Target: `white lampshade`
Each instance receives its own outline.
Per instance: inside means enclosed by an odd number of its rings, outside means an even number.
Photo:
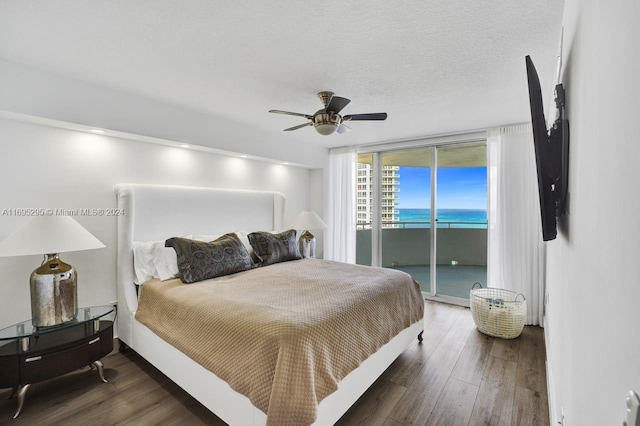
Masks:
[[[296,218],[291,225],[291,228],[298,230],[307,230],[326,229],[327,227],[326,223],[313,211],[302,211]]]
[[[51,254],[101,248],[105,247],[103,243],[96,238],[70,216],[37,216],[30,219],[8,237],[0,243],[0,257],[12,256],[37,255]]]

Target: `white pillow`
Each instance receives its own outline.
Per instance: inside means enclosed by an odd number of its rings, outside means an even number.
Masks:
[[[135,283],[139,285],[157,276],[156,269],[154,264],[152,252],[154,243],[153,241],[143,242],[133,241],[133,248],[134,261]]]
[[[177,263],[177,256],[175,250],[171,247],[165,247],[163,242],[157,242],[153,244],[152,252],[154,265],[157,274],[156,277],[163,281],[168,279],[175,278],[178,274],[179,271]]]
[[[134,241],[133,244],[135,283],[141,285],[145,282],[154,278],[158,278],[163,281],[168,279],[175,278],[179,272],[177,262],[177,257],[174,249],[170,247],[165,247],[165,241],[150,241],[142,242]],[[190,234],[183,237],[191,239],[192,235]]]
[[[237,231],[236,234],[247,250],[249,254],[254,262],[255,263],[259,263],[262,261],[259,257],[255,252],[249,241],[248,237],[248,234],[252,232],[241,230],[242,231]]]

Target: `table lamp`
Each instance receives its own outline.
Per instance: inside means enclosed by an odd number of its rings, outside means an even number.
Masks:
[[[65,252],[103,248],[103,244],[71,217],[67,216],[37,216],[30,219],[22,226],[0,243],[0,257],[44,254],[44,259],[42,265],[35,269],[30,276],[30,285],[32,320],[34,327],[52,327],[74,320],[77,315],[77,274],[75,268],[59,259],[59,253]]]
[[[315,257],[315,249],[316,241],[314,235],[309,232],[309,230],[320,230],[328,228],[326,224],[314,211],[302,211],[292,223],[291,228],[298,230],[305,230],[300,239],[300,250],[303,257]]]

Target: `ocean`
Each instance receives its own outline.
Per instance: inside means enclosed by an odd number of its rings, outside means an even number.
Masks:
[[[438,227],[465,228],[478,228],[487,229],[487,210],[465,209],[439,209],[437,217],[438,221]],[[404,227],[409,228],[428,227],[431,219],[431,209],[397,209],[400,223],[404,223]]]

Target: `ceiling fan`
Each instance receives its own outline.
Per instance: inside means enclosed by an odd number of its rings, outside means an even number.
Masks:
[[[309,126],[313,126],[318,133],[322,135],[329,135],[337,132],[343,134],[351,129],[343,123],[350,121],[369,120],[385,120],[387,117],[387,113],[354,114],[342,116],[338,113],[352,101],[348,99],[336,96],[335,97],[333,92],[327,91],[323,91],[318,93],[319,98],[325,107],[319,110],[312,115],[278,110],[270,110],[269,112],[274,113],[306,117],[310,122],[285,129],[283,131],[290,131]]]

